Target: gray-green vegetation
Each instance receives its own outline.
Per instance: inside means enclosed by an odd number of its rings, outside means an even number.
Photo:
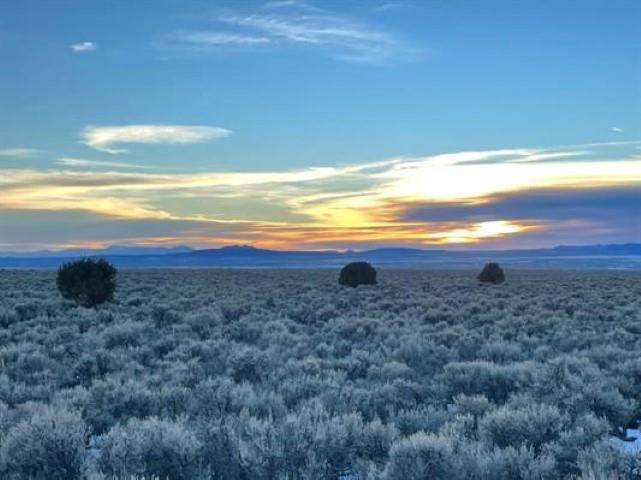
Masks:
[[[87,310],[60,298],[53,271],[0,271],[0,477],[8,479],[150,478],[191,479],[511,479],[564,479],[639,478],[639,458],[614,447],[610,438],[637,424],[641,397],[641,272],[510,271],[509,282],[485,287],[476,280],[477,271],[381,270],[378,286],[340,287],[332,270],[188,270],[120,271],[115,301]]]

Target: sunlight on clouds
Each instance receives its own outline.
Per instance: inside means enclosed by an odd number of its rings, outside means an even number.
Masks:
[[[523,225],[503,220],[491,221],[478,223],[467,228],[460,228],[448,231],[444,231],[432,233],[426,235],[428,239],[433,240],[442,241],[442,243],[476,243],[483,239],[490,238],[501,237],[537,228],[532,225]]]
[[[407,165],[398,165],[376,177],[387,180],[384,190],[384,195],[390,198],[408,198],[417,200],[448,201],[487,197],[497,193],[523,190],[534,187],[591,186],[615,183],[638,182],[641,178],[641,161],[633,160],[612,162],[608,161],[566,161],[562,163],[550,162],[540,163],[534,162],[477,164],[460,165],[456,163],[431,165],[429,159]]]
[[[155,219],[168,220],[172,219],[172,215],[167,212],[145,206],[142,202],[113,197],[100,197],[94,196],[90,199],[86,199],[86,194],[81,194],[71,189],[63,189],[49,190],[43,189],[39,191],[23,192],[16,194],[9,194],[0,198],[0,207],[6,209],[29,210],[74,211],[89,211],[96,214],[109,217],[135,219]]]
[[[90,168],[94,167],[99,168],[112,168],[116,169],[120,168],[129,169],[144,169],[149,168],[142,165],[123,162],[115,162],[83,159],[68,157],[63,157],[56,160],[56,163],[62,166],[67,167]]]
[[[196,143],[216,140],[231,135],[231,131],[220,127],[196,125],[166,125],[139,124],[135,125],[101,126],[87,126],[82,133],[82,137],[85,144],[92,148],[109,153],[122,153],[128,150],[112,147],[124,144],[183,144]]]
[[[163,174],[155,173],[5,169],[0,176],[3,193],[0,197],[0,209],[67,211],[85,211],[103,217],[137,220],[150,219],[168,222],[192,222],[202,227],[196,231],[183,231],[176,235],[177,243],[207,244],[234,241],[281,248],[377,244],[433,244],[480,243],[488,239],[508,237],[547,228],[544,222],[529,215],[524,219],[517,210],[499,216],[442,222],[407,221],[407,212],[420,205],[423,210],[446,203],[461,206],[490,205],[502,195],[548,188],[576,191],[601,186],[641,186],[641,160],[635,154],[595,156],[581,148],[560,147],[556,149],[512,149],[450,153],[417,158],[397,157],[374,162],[331,167],[317,167],[288,171]],[[76,167],[92,167],[91,161],[71,162]],[[228,215],[230,202],[238,202],[242,209],[236,208]],[[117,162],[102,162],[106,165],[117,167]],[[172,203],[171,198],[184,200]]]
[[[458,243],[479,243],[484,239],[501,238],[528,230],[534,230],[540,227],[532,223],[517,222],[502,220],[459,225],[455,225],[451,222],[413,222],[409,223],[399,222],[392,222],[377,224],[330,227],[321,225],[288,226],[265,228],[253,232],[245,238],[246,242],[255,242],[274,248],[290,248],[297,245],[312,248],[320,246],[340,248],[347,244],[365,246],[372,246],[389,244],[414,246],[419,245],[432,245]]]

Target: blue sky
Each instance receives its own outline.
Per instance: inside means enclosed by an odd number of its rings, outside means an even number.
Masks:
[[[0,0],[0,190],[0,250],[106,245],[111,243],[216,245],[243,243],[280,248],[360,248],[376,245],[441,245],[480,248],[633,241],[641,239],[637,207],[641,204],[641,4],[636,1],[290,1],[12,1]]]

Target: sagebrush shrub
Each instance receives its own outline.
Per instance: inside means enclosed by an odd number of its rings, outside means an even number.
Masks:
[[[452,362],[446,365],[442,377],[446,386],[453,396],[460,393],[468,395],[485,395],[490,401],[500,404],[504,403],[510,394],[518,389],[526,381],[526,372],[523,367],[518,364],[501,365],[479,360],[471,362]]]
[[[634,478],[628,474],[640,465],[616,451],[620,444],[610,437],[633,422],[641,389],[641,342],[639,326],[641,272],[523,271],[500,288],[480,288],[466,271],[389,270],[381,287],[356,290],[340,288],[332,270],[237,271],[203,270],[128,270],[118,274],[119,302],[97,310],[80,308],[59,300],[52,271],[3,271],[0,278],[0,450],[23,451],[13,439],[20,424],[38,417],[46,404],[58,412],[79,412],[91,431],[89,447],[84,449],[82,474],[92,480],[119,478],[154,479],[230,480],[444,478],[451,480],[528,480]],[[12,462],[13,478],[1,461],[0,480],[43,480],[42,469],[55,464],[59,457],[43,460],[32,447],[34,454],[4,455]],[[189,468],[159,476],[161,461],[183,458]],[[124,448],[110,447],[113,461],[99,470],[106,436]],[[144,419],[159,418],[161,436],[151,435]],[[194,436],[200,448],[181,454],[182,444],[192,445]],[[119,469],[132,472],[126,478],[108,473]],[[419,435],[433,440],[413,445]],[[230,309],[225,319],[223,305],[244,307]],[[170,433],[177,424],[185,436]],[[151,445],[162,445],[162,459]],[[568,315],[566,305],[574,305],[574,314]]]
[[[163,479],[182,480],[190,480],[195,478],[199,468],[198,455],[201,445],[193,433],[185,427],[181,421],[176,422],[152,417],[142,420],[133,418],[124,426],[116,425],[104,436],[101,446],[101,455],[99,459],[99,464],[102,471],[108,474],[123,477],[134,475],[156,476]]]
[[[510,446],[516,447],[524,446],[533,448],[535,452],[539,452],[543,445],[558,439],[568,424],[568,418],[560,412],[557,407],[543,404],[529,405],[517,409],[509,406],[503,406],[487,414],[478,422],[479,437],[487,444],[492,444],[502,448]]]
[[[456,459],[450,439],[420,432],[400,440],[393,444],[390,450],[390,458],[384,473],[384,480],[396,480],[400,479],[409,480],[440,479],[453,478],[453,469]]]
[[[22,421],[9,430],[2,442],[0,453],[0,476],[7,479],[58,480],[72,480],[81,478],[88,432],[87,427],[78,413],[46,407],[45,409]]]

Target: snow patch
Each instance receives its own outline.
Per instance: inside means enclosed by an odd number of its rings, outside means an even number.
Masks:
[[[621,451],[626,453],[635,454],[641,452],[641,430],[637,429],[626,429],[626,440],[616,437],[612,437],[609,442],[616,448]]]

